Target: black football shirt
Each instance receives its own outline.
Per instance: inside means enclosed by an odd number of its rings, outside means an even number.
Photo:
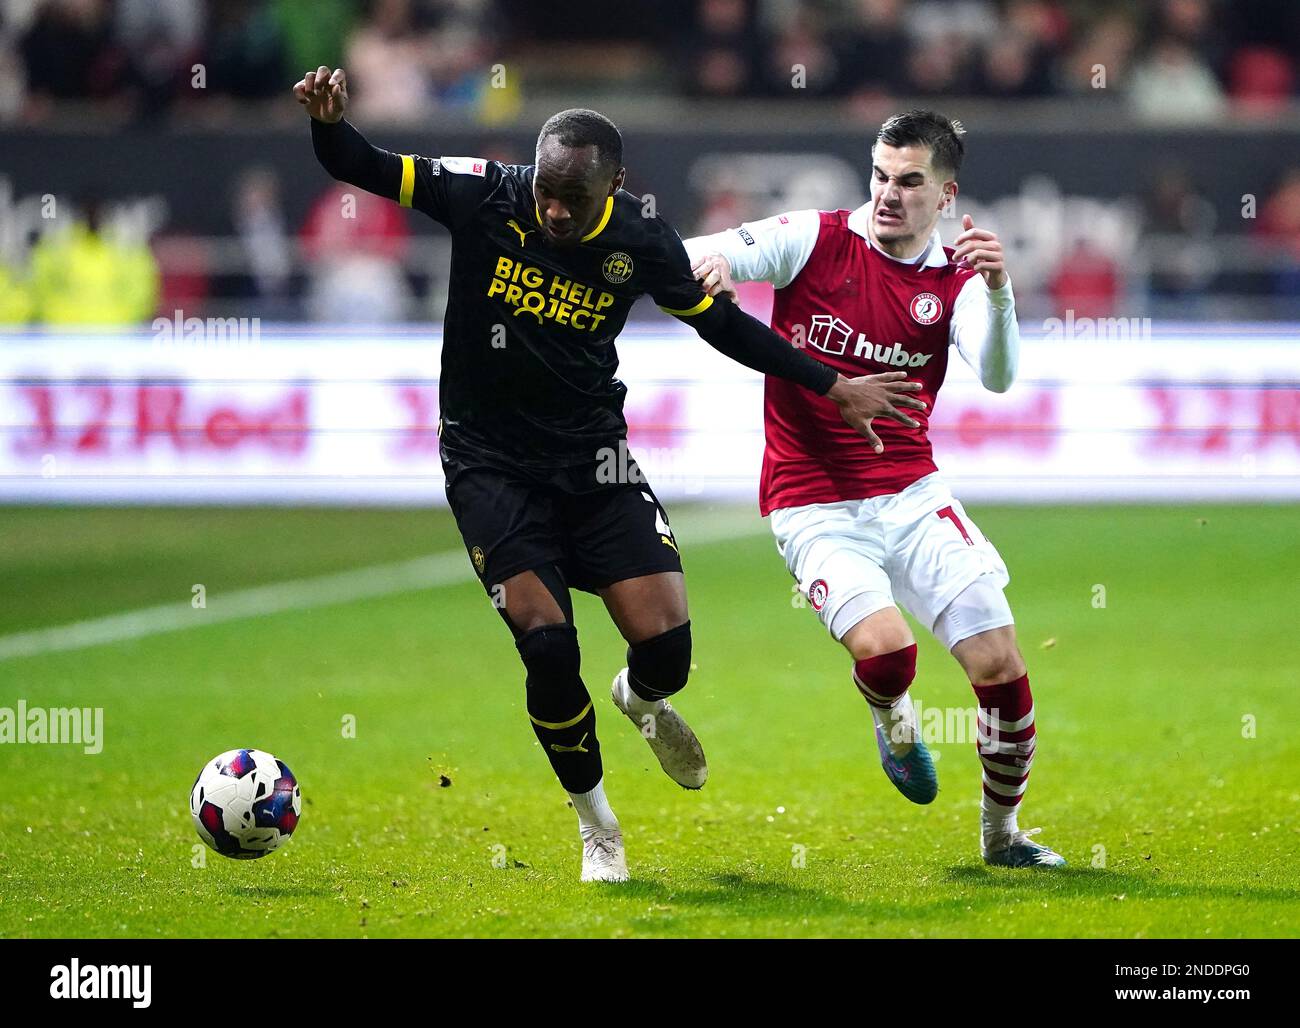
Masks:
[[[691,273],[690,261],[678,235],[660,216],[645,217],[642,200],[623,190],[608,198],[599,221],[576,245],[554,246],[543,233],[532,189],[534,168],[468,157],[428,158],[402,155],[398,202],[427,214],[451,230],[452,240],[448,304],[445,317],[440,393],[442,454],[448,469],[493,466],[542,472],[594,462],[600,449],[626,436],[623,406],[626,387],[616,376],[618,361],[615,342],[637,297],[647,293],[668,313],[687,318],[706,310],[712,302]]]

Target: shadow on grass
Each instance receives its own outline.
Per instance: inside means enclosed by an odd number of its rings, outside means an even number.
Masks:
[[[778,913],[823,916],[837,915],[871,919],[880,916],[893,905],[883,896],[880,903],[855,901],[814,888],[796,886],[785,881],[757,877],[741,872],[706,875],[707,887],[669,886],[657,881],[636,878],[619,887],[619,895],[674,906],[688,906],[756,916]]]
[[[742,872],[706,875],[705,884],[682,887],[643,877],[612,888],[620,898],[652,904],[651,910],[631,918],[630,925],[642,932],[676,934],[693,931],[693,914],[709,914],[735,918],[734,928],[743,935],[749,927],[778,919],[796,919],[817,933],[821,920],[833,935],[868,934],[898,935],[913,927],[933,928],[1006,903],[1009,899],[1030,898],[1068,902],[1077,899],[1142,901],[1161,900],[1300,901],[1300,889],[1155,880],[1138,874],[1085,867],[1015,871],[956,864],[934,883],[937,893],[957,886],[961,895],[941,895],[929,900],[912,895],[905,898],[885,887],[877,897],[851,898],[819,888]]]
[[[984,866],[954,865],[947,870],[946,880],[958,885],[992,888],[1004,894],[1010,892],[1051,895],[1061,898],[1103,898],[1123,896],[1134,899],[1214,899],[1300,902],[1300,890],[1274,887],[1254,887],[1244,884],[1207,884],[1158,878],[1111,870],[1072,866],[1054,869],[994,870]]]

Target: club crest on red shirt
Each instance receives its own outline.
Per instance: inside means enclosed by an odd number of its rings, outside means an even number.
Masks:
[[[925,325],[933,324],[941,317],[943,308],[942,302],[938,296],[931,292],[927,292],[918,295],[911,300],[910,309],[911,316],[918,324]]]

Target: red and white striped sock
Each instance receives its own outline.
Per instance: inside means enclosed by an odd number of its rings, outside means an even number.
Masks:
[[[913,748],[917,730],[915,715],[907,690],[915,677],[917,647],[915,643],[904,648],[855,662],[853,674],[854,683],[869,705],[875,725],[882,729],[888,749],[895,758],[902,758]]]
[[[983,768],[981,814],[982,839],[1017,831],[1017,811],[1026,789],[1036,746],[1034,706],[1027,673],[1010,682],[988,685],[972,685],[978,700],[977,746]]]

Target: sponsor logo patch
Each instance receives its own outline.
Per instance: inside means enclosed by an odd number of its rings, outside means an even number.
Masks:
[[[847,322],[827,314],[817,314],[812,316],[807,338],[808,345],[829,355],[844,356],[849,352],[849,343],[854,330]],[[876,362],[894,367],[924,367],[934,355],[921,352],[910,352],[897,342],[892,345],[873,344],[863,333],[859,333],[851,351],[854,358]]]
[[[740,236],[748,246],[755,245],[755,239],[745,228],[739,228],[737,231]]]
[[[810,345],[828,354],[837,355],[844,354],[848,341],[853,330],[851,326],[837,317],[824,314],[812,315],[810,331],[807,338]]]
[[[486,159],[475,157],[465,157],[443,156],[440,160],[441,167],[449,172],[484,177],[487,163]]]

